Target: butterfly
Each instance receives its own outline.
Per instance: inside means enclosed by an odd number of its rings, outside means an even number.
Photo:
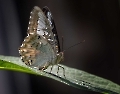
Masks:
[[[58,66],[58,70],[60,66],[61,67],[64,69],[62,66],[61,66],[57,64],[63,61],[64,55],[63,57],[63,52],[61,52],[57,32],[53,18],[51,13],[48,7],[44,7],[43,9],[38,8],[40,7],[35,6],[31,12],[30,15],[30,19],[27,32],[27,36],[22,43],[22,44],[19,49],[19,53],[22,61],[27,65],[33,68],[36,68],[40,70],[44,70],[48,68],[51,64],[52,67],[51,68],[51,71],[54,64],[58,65]]]

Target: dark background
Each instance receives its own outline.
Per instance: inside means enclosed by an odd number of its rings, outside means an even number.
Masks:
[[[64,50],[71,46],[81,41],[85,40],[85,42],[72,48],[65,52],[65,60],[62,64],[88,72],[93,74],[110,80],[120,85],[120,57],[119,59],[120,53],[120,40],[119,36],[120,32],[120,5],[119,7],[120,1],[118,0],[0,0],[0,54],[2,55],[15,56],[19,56],[18,49],[27,33],[27,28],[29,20],[30,12],[34,6],[38,6],[41,8],[45,6],[49,7],[53,15],[56,25],[58,32],[60,42],[63,35],[64,39]],[[41,77],[34,75],[32,75],[16,72],[1,70],[0,73],[0,94],[48,94],[46,93],[53,94],[99,94],[99,93],[81,90],[71,87],[51,79],[45,77]]]

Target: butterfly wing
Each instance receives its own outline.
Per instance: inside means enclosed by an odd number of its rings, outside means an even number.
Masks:
[[[54,28],[52,27],[56,25],[52,25],[47,17],[52,18],[52,16],[45,16],[45,15],[41,9],[39,7],[35,6],[31,13],[28,29],[28,35],[24,40],[19,50],[20,55],[23,62],[24,62],[28,65],[35,68],[44,69],[46,68],[56,60],[58,49],[57,47],[58,43],[56,36],[56,35],[53,31],[55,27]]]
[[[60,46],[57,32],[54,20],[53,19],[52,14],[49,9],[49,8],[45,6],[42,10],[46,16],[46,17],[48,20],[51,28],[54,35],[55,43],[57,53],[58,53],[62,50],[60,50]]]
[[[53,36],[55,41],[54,45],[55,43],[54,47],[57,55],[55,59],[55,63],[54,61],[53,64],[57,64],[61,62],[61,60],[62,62],[64,58],[64,54],[65,53],[61,52],[59,41],[57,32],[55,24],[53,19],[52,14],[49,9],[49,8],[45,6],[42,10],[43,11],[45,15],[48,20],[51,30],[52,28],[52,33],[55,35]]]

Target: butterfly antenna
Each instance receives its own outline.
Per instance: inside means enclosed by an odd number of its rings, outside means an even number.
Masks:
[[[86,41],[84,39],[83,41],[75,44],[71,46],[62,52],[65,52],[67,50],[71,49],[71,48],[80,44]]]

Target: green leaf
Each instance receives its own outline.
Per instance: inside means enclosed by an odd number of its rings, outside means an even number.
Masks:
[[[68,85],[81,89],[89,90],[99,92],[106,94],[120,94],[120,86],[114,83],[113,82],[103,78],[96,76],[80,70],[72,68],[62,65],[60,66],[63,66],[65,70],[65,75],[64,77],[63,70],[62,68],[61,68],[58,73],[57,75],[58,67],[59,66],[55,65],[54,66],[51,73],[50,74],[51,66],[46,69],[45,71],[41,71],[33,68],[31,68],[27,66],[21,61],[19,57],[4,56],[0,56],[0,69],[9,70],[17,71],[26,73],[38,75],[48,77],[61,82]]]

